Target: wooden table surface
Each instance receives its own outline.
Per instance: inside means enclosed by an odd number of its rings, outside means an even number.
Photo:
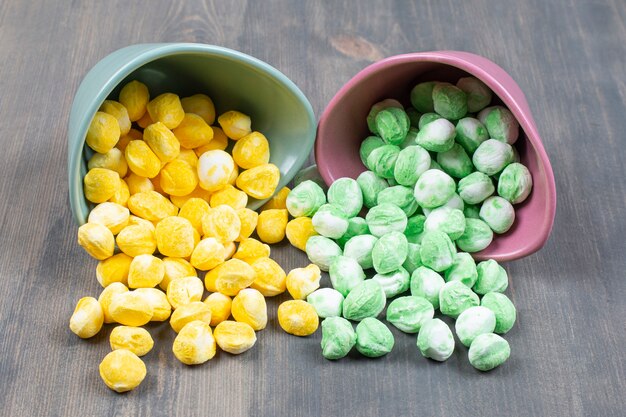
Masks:
[[[313,416],[436,416],[625,416],[626,301],[626,167],[626,3],[622,0],[579,0],[382,2],[378,1],[333,2],[219,1],[211,2],[153,1],[142,3],[129,1],[73,2],[3,0],[0,4],[0,150],[0,414],[8,416],[190,416],[194,415]],[[107,389],[98,376],[98,364],[108,351],[109,325],[95,339],[80,340],[68,330],[68,320],[79,297],[99,294],[94,262],[76,243],[77,228],[69,212],[66,151],[67,124],[72,98],[82,78],[97,61],[116,49],[133,43],[178,41],[212,43],[246,52],[279,68],[305,92],[318,117],[335,92],[358,71],[379,58],[405,52],[450,49],[466,50],[487,56],[510,72],[526,94],[553,165],[558,193],[558,209],[552,237],[539,253],[505,265],[512,279],[508,292],[518,309],[519,321],[506,337],[513,351],[507,364],[489,373],[479,373],[469,365],[466,348],[458,347],[448,362],[437,364],[420,357],[414,337],[395,331],[396,347],[391,354],[375,361],[354,355],[334,363],[321,358],[319,331],[309,338],[297,338],[280,331],[275,316],[277,304],[287,296],[269,302],[269,323],[252,350],[238,357],[221,353],[202,367],[185,367],[170,353],[174,334],[167,323],[148,326],[157,344],[145,359],[149,374],[139,389],[121,396]],[[272,249],[274,256],[286,270],[304,265],[306,256],[285,244]]]

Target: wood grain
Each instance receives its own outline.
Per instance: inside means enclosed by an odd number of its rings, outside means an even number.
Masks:
[[[3,0],[0,4],[0,145],[0,248],[0,408],[5,416],[190,416],[194,415],[323,416],[433,415],[444,416],[624,416],[626,387],[626,278],[626,220],[626,116],[626,3],[622,0],[579,0],[379,2],[374,0],[335,2],[221,1],[73,2]],[[122,396],[109,391],[98,378],[97,364],[108,351],[109,326],[91,341],[78,340],[68,329],[68,320],[78,297],[99,294],[94,262],[76,245],[76,228],[69,213],[66,159],[67,122],[73,94],[85,73],[105,55],[130,43],[176,41],[213,43],[246,52],[276,66],[300,86],[319,115],[333,95],[355,73],[378,58],[408,51],[459,49],[485,55],[507,69],[525,91],[554,168],[559,198],[557,216],[551,239],[540,253],[506,265],[512,279],[509,293],[519,311],[519,322],[507,336],[512,348],[511,359],[501,368],[482,375],[468,364],[466,348],[459,348],[448,362],[439,365],[423,359],[416,350],[414,337],[394,331],[397,342],[392,354],[374,361],[354,355],[333,364],[320,357],[320,334],[300,339],[281,332],[274,316],[282,297],[269,303],[271,321],[253,350],[238,357],[221,353],[207,365],[191,368],[179,364],[171,353],[173,333],[166,324],[148,326],[157,346],[145,359],[150,373],[140,389]],[[305,255],[283,244],[272,251],[285,270],[305,264]]]

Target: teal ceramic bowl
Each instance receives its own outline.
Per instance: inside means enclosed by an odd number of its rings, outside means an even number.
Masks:
[[[262,132],[269,139],[271,156],[270,161],[280,168],[281,178],[277,190],[285,186],[295,175],[307,158],[314,144],[316,129],[316,120],[310,103],[299,88],[282,73],[270,65],[248,55],[230,49],[204,44],[175,43],[171,44],[138,44],[119,49],[98,62],[87,74],[78,88],[71,109],[68,132],[68,173],[70,204],[75,221],[79,224],[85,223],[91,206],[84,197],[83,178],[87,171],[87,162],[92,153],[85,144],[86,133],[93,116],[104,100],[108,98],[117,100],[121,86],[132,80],[138,80],[148,85],[152,98],[164,92],[174,92],[182,97],[198,93],[204,93],[210,96],[215,103],[217,115],[229,110],[238,110],[251,116],[253,130]],[[248,206],[254,210],[265,202],[251,199]]]

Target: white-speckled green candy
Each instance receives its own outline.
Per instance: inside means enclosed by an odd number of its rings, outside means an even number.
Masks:
[[[471,345],[473,340],[479,335],[493,332],[495,328],[496,322],[495,314],[488,308],[480,306],[475,306],[467,309],[460,314],[457,319],[455,325],[456,333],[462,344],[468,347]]]
[[[365,273],[359,264],[355,259],[344,256],[336,256],[331,263],[328,270],[331,283],[334,289],[346,297],[350,291],[365,280]]]
[[[500,175],[498,181],[498,194],[513,204],[517,204],[523,202],[527,198],[531,191],[533,182],[532,181],[532,177],[528,169],[520,163],[514,162],[507,166]]]
[[[385,143],[380,137],[376,136],[369,136],[365,139],[364,139],[360,146],[359,152],[360,158],[363,164],[363,165],[367,166],[367,159],[373,150],[381,146],[385,145]]]
[[[489,246],[493,239],[493,232],[489,225],[480,219],[470,218],[466,217],[466,226],[463,235],[456,240],[456,243],[460,250],[472,253],[480,251]]]
[[[379,112],[385,109],[392,107],[398,108],[402,108],[401,103],[394,99],[386,99],[374,104],[371,108],[366,119],[369,130],[374,134],[378,134],[376,127],[375,119]]]
[[[345,357],[355,345],[357,337],[351,323],[347,320],[341,317],[329,317],[322,321],[321,325],[322,329],[322,338],[321,340],[322,354],[326,359],[335,360]]]
[[[459,144],[455,144],[447,151],[438,153],[436,160],[443,170],[449,175],[456,178],[464,178],[472,172],[474,168],[471,159],[463,148]]]
[[[488,139],[479,145],[479,146],[473,154],[472,161],[477,170],[487,175],[491,176],[496,174],[503,170],[507,165],[513,161],[514,155],[512,148],[509,144],[493,139]]]
[[[438,114],[433,112],[431,113],[426,113],[421,116],[419,120],[418,125],[419,130],[423,129],[424,126],[431,122],[443,118]]]
[[[400,145],[404,140],[410,128],[410,121],[408,116],[402,108],[388,107],[377,114],[375,118],[376,130],[379,136],[387,143],[393,145]]]
[[[478,112],[487,106],[488,106],[492,98],[492,91],[482,82],[474,77],[462,77],[457,81],[456,86],[467,94],[467,108],[468,112],[473,113]]]
[[[463,211],[465,204],[458,194],[454,193],[447,202],[442,205],[435,208],[424,208],[422,209],[425,216],[428,217],[433,210],[437,208],[446,207],[452,209],[457,209]]]
[[[332,240],[323,236],[311,236],[307,241],[305,249],[308,257],[310,261],[318,266],[322,271],[328,271],[331,263],[335,257],[342,256],[342,249]]]
[[[501,197],[495,196],[486,199],[483,203],[480,210],[479,215],[482,220],[489,225],[494,232],[500,234],[507,232],[513,224],[515,219],[515,210],[509,201]]]
[[[389,203],[397,206],[403,210],[407,217],[413,215],[419,208],[418,204],[414,197],[412,188],[406,187],[401,185],[397,185],[385,189],[380,192],[377,199],[378,205]]]
[[[470,174],[458,182],[457,190],[459,195],[464,202],[470,204],[479,204],[494,193],[495,189],[492,179],[484,173],[476,171]]]
[[[502,293],[492,292],[484,295],[481,301],[481,305],[488,308],[494,312],[496,319],[495,333],[504,334],[508,332],[513,326],[516,320],[516,308],[508,297]]]
[[[446,119],[442,118],[431,121],[423,126],[419,131],[416,138],[416,143],[428,151],[439,152],[444,152],[452,148],[456,134],[454,125]]]
[[[420,245],[416,243],[413,243],[409,241],[408,245],[407,258],[403,264],[403,268],[407,270],[409,274],[412,274],[418,267],[422,266],[420,251]]]
[[[439,306],[441,313],[455,319],[464,311],[469,308],[480,304],[479,297],[468,287],[459,281],[451,281],[444,284],[440,291],[439,298]]]
[[[446,233],[435,231],[431,231],[425,233],[422,239],[420,250],[420,255],[422,264],[438,272],[444,271],[452,266],[456,253],[456,248]]]
[[[357,340],[356,347],[359,352],[365,356],[374,358],[383,356],[388,353],[393,349],[395,341],[393,335],[386,325],[374,317],[369,317],[362,320],[356,327]]]
[[[394,169],[394,177],[398,184],[410,187],[413,187],[416,183],[419,177],[430,168],[431,158],[427,150],[418,145],[409,146],[400,151]]]
[[[488,333],[477,336],[472,343],[469,350],[468,355],[469,360],[472,366],[481,371],[488,371],[497,367],[504,363],[510,357],[510,347],[507,341],[498,335],[492,333]]]
[[[306,301],[314,307],[319,317],[324,318],[342,316],[344,296],[336,290],[332,288],[321,288],[308,295]]]
[[[513,145],[517,141],[519,134],[519,123],[510,111],[506,108],[502,106],[494,106],[483,109],[478,115],[478,119],[484,124],[488,131],[491,138]]]
[[[401,149],[398,146],[387,144],[374,149],[369,155],[368,157],[366,166],[377,175],[382,178],[388,179],[393,178],[395,165],[398,156]]]
[[[361,190],[357,182],[353,178],[344,177],[336,180],[331,184],[327,192],[328,202],[342,209],[349,219],[355,216],[361,211],[363,204],[363,198]]]
[[[334,239],[338,239],[345,234],[348,228],[348,217],[341,207],[331,204],[323,204],[312,217],[312,225],[316,232],[323,236]]]
[[[352,237],[344,246],[344,256],[354,259],[363,269],[368,269],[373,267],[372,252],[374,246],[378,239],[377,237],[369,234],[365,234]]]
[[[433,90],[435,86],[439,82],[432,81],[428,81],[417,84],[411,91],[410,94],[410,100],[413,107],[420,112],[423,113],[434,112],[433,94]]]
[[[426,208],[433,208],[438,207],[446,203],[453,195],[456,189],[456,185],[454,181],[449,175],[442,171],[434,169],[429,169],[420,176],[414,188],[414,196],[419,205]]]
[[[426,217],[422,214],[417,214],[407,219],[407,225],[405,229],[404,233],[410,243],[420,243],[423,236],[424,229],[424,225]]]
[[[418,128],[416,127],[410,127],[408,132],[403,141],[399,146],[402,150],[408,147],[416,145],[416,139],[418,132]],[[396,163],[397,165],[397,160]]]
[[[490,292],[497,292],[502,293],[508,288],[508,276],[506,270],[494,260],[488,260],[479,263],[476,267],[477,273],[477,278],[475,283],[473,286],[473,290],[478,294],[484,295]]]
[[[479,212],[480,208],[478,205],[472,204],[466,204],[463,210],[466,219],[470,218],[475,219],[479,219]]]
[[[408,254],[408,242],[406,236],[400,232],[390,232],[380,237],[374,245],[372,253],[373,266],[376,272],[380,274],[385,274],[399,269],[405,261]]]
[[[445,271],[445,279],[447,282],[454,281],[459,281],[467,286],[467,287],[472,288],[476,282],[478,276],[476,263],[469,253],[461,252],[456,254],[452,266]]]
[[[468,110],[467,101],[467,94],[459,88],[450,84],[444,83],[438,83],[433,89],[433,99],[434,111],[446,119],[457,120],[465,116]]]
[[[413,296],[405,296],[394,299],[387,307],[386,316],[387,321],[403,332],[408,333],[418,333],[423,323],[433,318],[434,314],[434,309],[431,303],[423,297]]]
[[[394,204],[384,203],[371,208],[366,216],[366,221],[372,235],[379,237],[391,232],[404,232],[407,224],[407,217],[403,210]]]
[[[408,290],[410,282],[410,275],[408,271],[402,267],[387,274],[377,274],[372,277],[372,279],[380,284],[385,294],[386,298],[391,298]]]
[[[442,206],[431,211],[425,221],[424,225],[424,229],[426,232],[437,231],[446,233],[449,237],[453,241],[459,238],[464,233],[466,222],[465,217],[462,211],[458,209],[452,209],[448,207]]]
[[[355,286],[347,295],[343,303],[343,315],[347,320],[359,321],[368,317],[376,317],[385,309],[386,299],[385,294],[380,284],[376,281],[368,279]]]
[[[363,196],[363,203],[368,208],[374,207],[377,203],[377,196],[381,191],[389,186],[386,180],[382,178],[371,171],[364,171],[358,176],[356,181],[360,188]]]
[[[417,345],[421,353],[424,357],[439,361],[445,361],[452,355],[455,345],[454,338],[452,332],[446,323],[439,319],[435,318],[430,320],[425,321],[422,325],[417,338]]]
[[[425,298],[432,304],[435,309],[439,309],[439,293],[445,282],[441,275],[427,267],[421,266],[416,269],[412,274],[410,282],[410,289],[411,295]]]
[[[348,228],[342,237],[337,240],[337,243],[342,247],[353,237],[366,234],[369,234],[369,228],[364,218],[360,217],[353,217],[348,220]]]
[[[294,217],[310,217],[314,215],[320,207],[326,203],[326,197],[323,189],[315,182],[311,180],[305,180],[289,192],[286,201],[286,206],[290,214]]]
[[[458,121],[455,128],[456,134],[456,142],[462,146],[470,156],[473,154],[482,142],[486,141],[489,137],[487,130],[481,122],[478,119],[467,117]]]

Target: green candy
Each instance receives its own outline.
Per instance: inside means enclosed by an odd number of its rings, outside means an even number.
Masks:
[[[426,125],[431,122],[435,120],[442,119],[442,118],[439,114],[435,113],[424,113],[420,118],[420,119],[418,123],[418,127],[420,130]]]
[[[440,291],[439,298],[439,306],[441,313],[455,319],[464,311],[469,308],[480,304],[478,296],[468,287],[459,281],[451,281],[444,284]]]
[[[380,137],[387,143],[391,145],[400,145],[404,140],[410,128],[410,120],[408,116],[402,108],[388,107],[377,114],[375,118],[376,130]]]
[[[386,297],[382,287],[378,282],[371,279],[368,279],[355,286],[347,295],[343,303],[343,316],[347,319],[355,321],[359,321],[368,317],[376,317],[382,312],[385,307],[386,301]]]
[[[368,208],[374,207],[377,203],[377,197],[380,192],[389,186],[387,182],[382,178],[381,178],[371,171],[364,171],[358,176],[356,181],[360,188],[363,196],[364,205]]]
[[[479,214],[480,218],[496,233],[501,234],[507,232],[513,224],[515,219],[515,210],[509,201],[501,197],[495,196],[486,199],[482,205]]]
[[[338,239],[345,234],[348,228],[348,217],[341,207],[332,204],[323,204],[312,217],[312,225],[316,232],[323,236],[334,239]]]
[[[378,239],[377,237],[369,234],[364,234],[353,237],[347,241],[344,247],[344,256],[354,259],[363,269],[368,269],[373,267],[372,252],[374,246]]]
[[[496,324],[495,314],[488,308],[481,306],[475,306],[467,309],[460,314],[456,320],[455,327],[457,335],[462,344],[468,347],[470,346],[477,336],[493,332]]]
[[[520,163],[514,162],[507,166],[500,175],[498,181],[498,194],[513,204],[518,204],[526,200],[532,189],[532,177],[528,169]]]
[[[469,360],[472,366],[481,371],[488,371],[497,367],[504,363],[510,357],[510,347],[507,341],[498,335],[491,333],[478,335],[472,343],[469,350],[468,355]]]
[[[368,157],[366,166],[377,175],[382,178],[387,178],[385,179],[393,178],[394,167],[400,151],[398,146],[388,144],[379,147],[373,150]]]
[[[420,244],[408,242],[408,247],[407,258],[403,264],[403,268],[407,270],[409,274],[413,273],[418,267],[422,266],[421,258],[420,253]]]
[[[364,218],[360,217],[353,217],[348,220],[348,228],[342,237],[337,240],[337,243],[342,247],[353,237],[366,234],[369,234],[369,229],[366,222]]]
[[[342,256],[342,250],[335,242],[328,238],[323,236],[311,236],[307,241],[305,249],[307,255],[310,261],[318,266],[322,271],[328,271],[331,263],[335,257]]]
[[[395,341],[393,335],[389,329],[380,321],[375,318],[370,317],[362,320],[356,327],[356,336],[357,334],[356,348],[363,356],[374,358],[383,356],[392,351]]]
[[[470,218],[466,218],[466,226],[463,235],[456,240],[456,243],[460,250],[471,253],[478,252],[488,247],[493,239],[493,232],[489,225],[480,219]]]
[[[311,180],[305,180],[289,192],[286,201],[286,206],[290,214],[294,217],[310,217],[314,215],[320,207],[326,203],[326,197],[323,189],[315,182]]]
[[[494,260],[488,260],[479,263],[476,268],[477,272],[477,278],[475,283],[473,286],[473,290],[478,294],[483,295],[492,292],[497,292],[502,293],[508,288],[508,276],[506,270]]]
[[[384,203],[371,208],[366,216],[366,221],[372,235],[379,237],[391,232],[404,232],[407,224],[407,217],[403,210],[394,204]]]
[[[493,106],[484,109],[478,114],[478,118],[485,126],[489,134],[490,138],[512,145],[516,142],[519,136],[519,124],[515,117],[507,108],[500,106]]]
[[[420,266],[412,273],[410,283],[410,289],[411,295],[425,298],[432,304],[434,309],[439,309],[439,293],[445,282],[441,275],[434,271],[424,266]]]
[[[322,318],[342,316],[344,296],[336,290],[332,288],[320,288],[307,296],[306,301],[314,307],[318,316]]]
[[[462,146],[469,155],[473,154],[482,142],[486,141],[489,137],[487,130],[479,120],[470,117],[466,117],[458,121],[455,128],[456,134],[456,142]]]
[[[406,237],[403,233],[397,232],[391,232],[384,235],[378,239],[373,248],[372,254],[373,266],[376,272],[380,274],[385,274],[399,269],[405,261],[408,254],[408,242]]]
[[[408,107],[404,109],[406,113],[409,118],[411,126],[411,127],[418,128],[419,124],[419,120],[422,114],[414,108],[412,107]]]
[[[437,208],[446,207],[452,209],[457,209],[463,211],[464,207],[464,201],[460,198],[458,194],[454,193],[447,202],[442,205],[437,207]],[[423,208],[423,213],[428,217],[432,211],[434,211],[436,208]]]
[[[419,235],[423,233],[426,216],[422,214],[415,214],[407,219],[407,224],[404,233],[407,237],[412,236]]]
[[[344,297],[348,295],[350,291],[360,284],[365,280],[365,273],[359,264],[355,259],[345,256],[338,256],[333,259],[328,269],[330,280],[333,288],[343,295]]]
[[[399,184],[410,187],[414,187],[420,176],[430,168],[431,162],[430,154],[425,149],[417,145],[409,146],[400,151],[394,169],[394,178]]]
[[[472,288],[476,282],[478,276],[476,263],[470,254],[462,252],[456,254],[452,266],[445,271],[445,278],[446,282],[454,281],[458,281],[470,288]]]
[[[375,120],[378,113],[383,110],[391,107],[402,108],[401,103],[396,100],[392,99],[386,99],[373,105],[370,110],[368,114],[366,119],[369,130],[373,133],[378,134],[376,129],[376,125]]]
[[[481,305],[489,309],[494,312],[496,318],[495,333],[504,334],[508,332],[513,326],[516,320],[516,308],[507,296],[503,294],[495,292],[491,292],[484,295],[481,301]]]
[[[408,271],[402,267],[387,274],[377,274],[372,277],[372,279],[380,284],[385,294],[386,298],[392,298],[408,290],[410,283],[410,275]]]
[[[422,264],[438,272],[444,271],[452,266],[456,253],[456,249],[453,242],[450,239],[447,234],[439,231],[431,231],[424,234],[420,248],[420,255]]]
[[[462,147],[458,144],[454,144],[450,150],[438,153],[437,158],[438,163],[447,174],[457,178],[462,178],[467,176],[472,172],[474,168],[470,158]]]
[[[406,187],[401,185],[397,185],[385,189],[380,192],[377,198],[378,205],[383,204],[392,204],[397,206],[403,210],[407,217],[415,213],[419,207],[417,202],[414,197],[412,188]]]
[[[310,166],[302,169],[295,174],[294,181],[294,187],[296,187],[302,183],[309,180],[314,182],[321,188],[324,193],[327,188],[327,186],[319,172],[316,163]]]
[[[428,82],[423,82],[418,84],[411,90],[410,95],[410,100],[413,107],[418,111],[422,113],[434,112],[433,94],[433,90],[435,86],[439,83],[434,81],[430,81]]]
[[[355,179],[344,177],[336,180],[331,184],[327,192],[328,198],[328,202],[342,209],[349,219],[350,218],[355,217],[361,211],[363,204],[363,198],[361,190]]]
[[[410,146],[412,146],[416,144],[416,140],[418,132],[418,129],[415,127],[410,127],[409,131],[405,137],[402,143],[399,145],[401,149],[404,149]]]
[[[472,157],[472,161],[477,170],[487,175],[491,176],[496,174],[503,170],[507,165],[513,161],[514,155],[512,148],[509,144],[493,139],[489,139],[485,141],[477,148]]]
[[[396,178],[389,178],[391,179],[387,179],[387,182],[389,186],[395,186],[399,185],[395,179]]]
[[[349,321],[341,317],[329,317],[322,321],[321,325],[322,329],[322,338],[321,340],[322,354],[326,359],[333,360],[341,359],[347,355],[356,343],[357,335]]]
[[[467,94],[467,112],[474,113],[478,112],[487,106],[488,106],[492,98],[492,91],[482,82],[474,77],[463,77],[458,80],[456,86]]]
[[[408,333],[418,333],[423,323],[433,318],[434,314],[434,309],[431,303],[423,297],[411,296],[404,296],[396,299],[391,302],[387,308],[386,317],[387,321],[403,332]]]
[[[436,162],[436,160],[431,158],[431,164],[429,169],[434,169],[438,170],[443,171],[443,170],[440,165]]]
[[[437,152],[444,152],[449,150],[453,147],[456,134],[454,125],[448,120],[441,118],[442,119],[437,119],[423,126],[419,131],[416,138],[416,144],[421,146],[428,151]]]
[[[467,94],[459,88],[449,84],[440,83],[434,87],[432,95],[434,107],[434,111],[446,119],[455,120],[460,119],[466,115],[468,110],[467,101]]]
[[[476,205],[472,204],[466,204],[463,210],[464,216],[465,214],[466,219],[472,218],[473,219],[479,219],[479,213],[480,207]]]
[[[414,195],[415,199],[420,206],[426,208],[433,208],[438,207],[444,204],[455,194],[456,186],[455,182],[449,175],[442,171],[434,169],[429,169],[420,176],[414,188]]]
[[[494,193],[495,188],[490,177],[481,172],[474,172],[459,181],[457,186],[458,194],[465,203],[472,204],[479,204]]]
[[[437,231],[446,233],[452,241],[458,239],[464,233],[466,222],[465,217],[462,211],[458,209],[454,209],[444,206],[431,210],[424,224],[424,229],[426,232]]]
[[[367,159],[373,150],[385,145],[385,143],[380,137],[376,136],[370,136],[363,140],[360,146],[359,153],[362,163],[367,167]]]
[[[425,321],[422,325],[417,338],[417,345],[420,351],[423,356],[440,362],[448,359],[454,351],[455,343],[453,335],[447,324],[439,319],[435,318],[430,320]]]

